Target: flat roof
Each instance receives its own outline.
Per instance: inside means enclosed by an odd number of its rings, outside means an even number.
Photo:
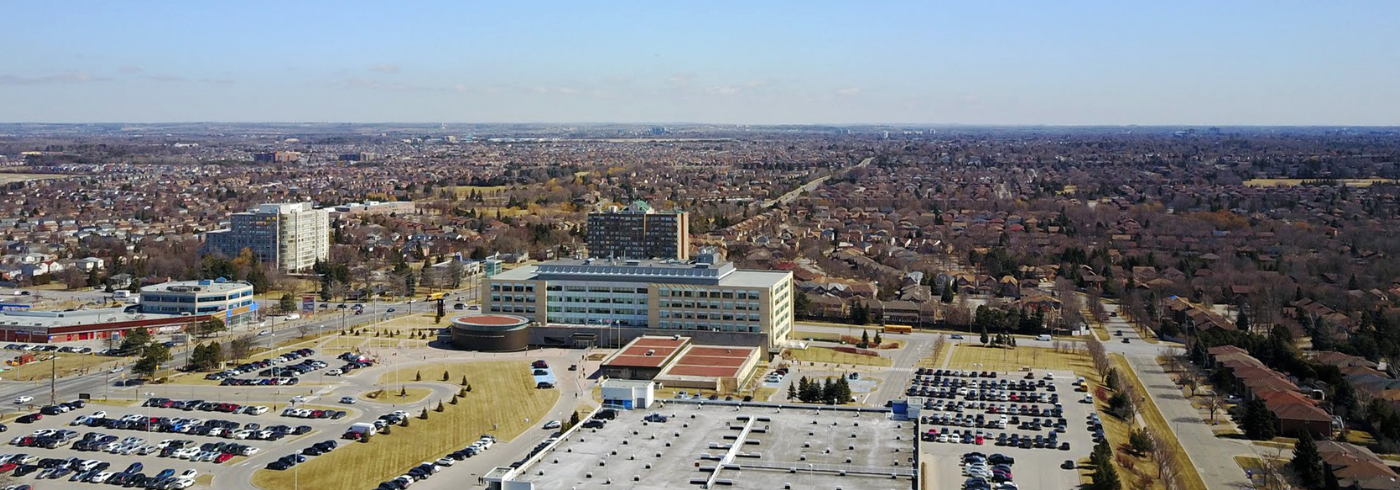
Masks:
[[[494,275],[491,279],[517,281],[527,280],[621,282],[656,284],[684,284],[729,287],[771,288],[793,276],[790,271],[743,270],[734,268],[731,262],[717,264],[700,264],[672,261],[633,261],[640,265],[627,265],[620,261],[595,260],[591,264],[584,260],[570,259],[520,267]]]
[[[0,329],[14,329],[27,327],[48,328],[136,321],[175,318],[183,316],[176,314],[161,314],[133,312],[126,312],[127,307],[90,309],[68,311],[26,311],[6,310],[0,311]]]
[[[749,489],[816,488],[845,488],[849,490],[882,490],[910,488],[916,467],[905,460],[913,455],[917,438],[912,424],[888,418],[888,413],[879,411],[857,412],[791,406],[781,407],[720,403],[666,403],[652,409],[671,418],[668,422],[646,422],[647,410],[622,411],[601,429],[582,429],[569,434],[553,452],[516,472],[516,480],[532,482],[536,490],[568,490],[574,488],[605,488],[606,481],[619,488],[654,490],[669,489],[693,490],[700,487],[692,481],[716,476],[722,488]],[[740,444],[739,456],[728,462],[735,466],[714,470],[729,444]]]
[[[488,314],[482,315],[470,315],[455,317],[452,322],[476,326],[514,326],[528,323],[529,320],[523,317],[510,315]]]
[[[176,292],[180,293],[203,292],[224,292],[253,287],[250,283],[241,281],[229,281],[219,282],[215,280],[193,280],[189,281],[174,281],[141,287],[141,293]]]
[[[690,337],[682,337],[678,338],[668,337],[642,336],[636,339],[620,350],[602,364],[603,367],[631,367],[654,368],[662,367],[683,347],[690,342]],[[651,355],[646,354],[650,351]]]
[[[670,368],[663,372],[663,376],[727,377],[737,377],[746,361],[758,351],[758,347],[736,347],[698,346],[689,347]]]

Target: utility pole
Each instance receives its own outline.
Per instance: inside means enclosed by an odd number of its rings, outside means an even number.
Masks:
[[[50,405],[56,405],[56,369],[57,353],[53,353],[51,359],[51,369],[50,392]]]

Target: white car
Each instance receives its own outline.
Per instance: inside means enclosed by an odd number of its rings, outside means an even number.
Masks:
[[[269,334],[269,331],[267,330],[260,330],[257,335],[260,336],[265,336]]]
[[[557,429],[561,427],[561,423],[557,420],[549,420],[542,428],[547,430],[550,429]]]
[[[110,373],[118,373],[123,371],[124,367],[120,366],[116,366],[112,368],[111,367]]]
[[[89,481],[93,483],[104,483],[115,473],[111,472],[103,471],[92,477]]]
[[[198,475],[198,471],[194,469],[187,469],[179,474],[177,477],[179,479],[187,479],[192,480]]]
[[[33,397],[29,396],[20,396],[14,399],[14,404],[22,404],[29,403],[33,401]]]
[[[106,418],[107,414],[107,412],[99,410],[99,411],[94,412],[92,415],[93,418]]]
[[[330,369],[332,370],[328,370],[325,374],[329,376],[338,376],[342,374],[342,371],[339,369]]]

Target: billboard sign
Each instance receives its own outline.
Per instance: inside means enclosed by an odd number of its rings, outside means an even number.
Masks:
[[[316,295],[304,295],[302,299],[302,313],[305,315],[310,315],[315,313],[316,303]]]

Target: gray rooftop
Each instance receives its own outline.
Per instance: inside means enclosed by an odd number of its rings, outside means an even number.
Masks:
[[[65,311],[28,311],[8,310],[0,311],[0,328],[34,327],[39,328],[47,328],[129,321],[160,319],[177,317],[181,315],[154,314],[134,312],[129,313],[125,310],[132,307],[122,307]]]
[[[564,259],[522,267],[496,275],[495,280],[594,281],[710,285],[742,287],[770,287],[791,275],[788,271],[777,271],[738,270],[731,261],[716,264],[674,261],[648,260]]]

